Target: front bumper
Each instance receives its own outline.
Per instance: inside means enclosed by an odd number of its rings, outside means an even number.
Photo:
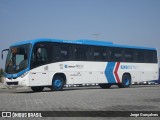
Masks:
[[[10,78],[5,78],[4,81],[4,85],[7,87],[28,87],[29,86],[29,82],[28,75],[27,75],[23,78],[19,77],[14,79]]]

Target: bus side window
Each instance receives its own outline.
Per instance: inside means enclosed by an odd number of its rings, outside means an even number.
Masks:
[[[94,60],[93,57],[94,59],[93,54],[93,50],[92,46],[87,46],[87,47],[86,51],[87,61],[94,61]]]
[[[38,48],[37,53],[38,58],[40,62],[45,63],[47,63],[48,59],[47,58],[47,49],[45,48]]]
[[[93,55],[94,57],[94,61],[103,61],[103,49],[99,47],[93,47],[94,50]]]
[[[71,53],[70,46],[67,44],[63,44],[65,45],[61,44],[60,47],[60,59],[61,61],[70,60]]]
[[[133,62],[134,60],[134,51],[131,49],[125,49],[124,56],[125,62]]]
[[[145,62],[148,63],[157,63],[157,52],[154,50],[150,51],[152,50],[148,51],[150,50],[146,50],[145,53]]]
[[[75,60],[80,61],[86,61],[87,59],[86,50],[86,46],[74,45],[74,52],[73,50],[74,54],[73,52],[75,59]]]
[[[140,63],[144,63],[144,54],[143,50],[135,50],[135,57],[134,55],[135,59],[135,62]]]
[[[60,61],[60,47],[56,44],[54,43],[52,46],[53,50],[52,48],[53,52],[51,53],[53,54],[52,58],[52,62],[55,62]]]
[[[105,47],[104,46],[102,55],[103,57],[103,61],[108,62],[106,61],[111,61],[111,51],[109,47]]]
[[[150,51],[146,50],[144,50],[144,62],[146,63],[150,63],[152,61],[152,57],[148,57],[150,56]]]
[[[112,48],[112,59],[111,57],[112,61],[117,62],[121,62],[122,60],[122,49],[118,48]]]
[[[152,52],[152,63],[157,63],[158,62],[157,57],[157,51],[155,50],[153,51]]]
[[[48,53],[46,48],[44,47],[37,47],[37,45],[34,49],[34,50],[32,54],[32,58],[31,61],[32,59],[31,64],[31,68],[34,68],[48,63]]]

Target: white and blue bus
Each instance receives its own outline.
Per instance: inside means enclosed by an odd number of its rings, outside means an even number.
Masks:
[[[4,84],[7,86],[16,86],[14,87],[26,86],[30,87],[34,92],[38,92],[43,91],[44,87],[48,87],[55,91],[59,91],[63,89],[67,85],[97,84],[102,88],[109,88],[113,85],[117,85],[121,88],[129,87],[132,82],[140,82],[144,81],[157,80],[159,75],[159,67],[158,63],[157,50],[154,48],[130,46],[114,44],[110,42],[89,40],[69,40],[47,39],[36,39],[17,43],[10,46],[5,65],[5,80]],[[2,56],[4,50],[3,49]]]

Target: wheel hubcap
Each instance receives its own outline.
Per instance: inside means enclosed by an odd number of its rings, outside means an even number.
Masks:
[[[60,88],[62,84],[61,80],[55,80],[54,84],[55,88]]]
[[[127,78],[125,78],[125,86],[128,86],[129,84],[129,79]]]

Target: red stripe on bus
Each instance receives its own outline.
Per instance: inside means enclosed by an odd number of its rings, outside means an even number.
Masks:
[[[118,72],[118,69],[120,65],[120,62],[117,62],[116,67],[114,73],[118,84],[119,82],[120,84],[120,80],[117,72]]]

